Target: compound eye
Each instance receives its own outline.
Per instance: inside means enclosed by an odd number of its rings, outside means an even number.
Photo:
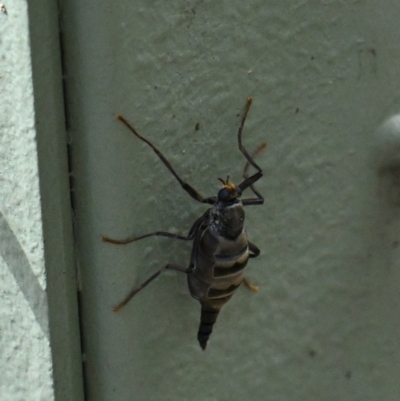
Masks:
[[[229,200],[231,196],[230,192],[225,188],[222,188],[218,193],[218,199],[221,201],[225,201],[223,202],[229,201]]]

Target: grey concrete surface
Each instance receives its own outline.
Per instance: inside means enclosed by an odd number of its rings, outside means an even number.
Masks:
[[[47,400],[79,401],[83,399],[83,388],[77,302],[77,285],[73,252],[72,224],[67,160],[67,141],[64,118],[57,4],[53,1],[22,1],[5,2],[0,12],[0,315],[0,399],[4,401]]]

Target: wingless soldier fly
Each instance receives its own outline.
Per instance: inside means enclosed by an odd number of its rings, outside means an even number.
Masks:
[[[124,306],[139,292],[163,272],[167,270],[176,270],[187,274],[188,284],[191,295],[201,303],[201,320],[197,337],[202,349],[205,349],[214,324],[223,305],[229,300],[240,285],[244,282],[252,291],[257,292],[258,288],[249,282],[244,275],[245,268],[249,258],[257,257],[260,253],[258,247],[248,240],[247,234],[243,227],[245,215],[244,206],[263,204],[264,199],[253,185],[264,175],[261,169],[253,159],[266,147],[265,143],[258,147],[254,154],[250,155],[242,144],[242,132],[247,115],[253,99],[249,96],[238,132],[238,143],[239,149],[247,160],[243,174],[244,181],[236,185],[229,181],[229,175],[226,180],[220,179],[223,186],[216,196],[205,198],[191,186],[182,180],[162,153],[148,140],[139,134],[121,115],[116,116],[135,136],[149,145],[179,182],[182,187],[192,198],[201,203],[212,205],[192,226],[187,236],[181,236],[168,232],[158,231],[136,237],[119,240],[103,237],[102,241],[114,244],[128,244],[152,236],[162,236],[182,240],[193,240],[193,244],[189,267],[172,264],[167,264],[129,293],[127,297],[112,310],[117,312]],[[249,187],[257,197],[240,200],[242,192]],[[247,171],[251,164],[258,172],[249,177]]]

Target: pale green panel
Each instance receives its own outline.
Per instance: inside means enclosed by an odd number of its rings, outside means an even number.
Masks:
[[[82,308],[87,396],[94,400],[307,400],[398,400],[400,369],[399,339],[400,321],[398,294],[399,274],[394,253],[399,242],[397,203],[388,196],[393,185],[389,158],[378,155],[388,147],[378,128],[392,115],[399,112],[400,64],[400,2],[364,1],[139,1],[114,2],[72,1],[61,3],[69,127],[71,141],[79,263],[82,282]],[[230,176],[238,183],[245,161],[237,148],[236,133],[248,94],[254,98],[243,138],[250,151],[266,140],[270,147],[257,158],[266,175],[257,186],[266,199],[265,206],[248,207],[246,226],[251,238],[263,252],[249,264],[248,277],[261,287],[257,296],[241,288],[222,311],[206,352],[202,352],[196,340],[200,307],[189,295],[184,275],[166,272],[117,315],[110,310],[137,284],[168,262],[189,264],[190,244],[163,238],[151,238],[124,247],[101,243],[101,235],[122,238],[160,229],[184,234],[205,209],[186,194],[154,153],[115,120],[116,113],[123,113],[140,132],[159,146],[182,177],[207,197],[215,194],[219,187],[216,178]]]
[[[56,401],[80,401],[84,398],[82,370],[82,360],[78,308],[78,299],[76,267],[74,256],[73,219],[71,208],[71,196],[68,166],[67,146],[68,142],[64,101],[58,1],[50,0],[28,0],[29,26],[31,52],[36,136],[40,185],[40,196],[42,211],[42,220],[47,287],[50,339],[53,367],[53,386]]]

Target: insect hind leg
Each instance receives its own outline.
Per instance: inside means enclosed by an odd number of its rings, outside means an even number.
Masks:
[[[132,298],[149,284],[162,273],[167,270],[174,270],[179,271],[184,273],[188,273],[189,269],[178,265],[172,264],[166,264],[168,265],[164,266],[137,287],[131,291],[123,301],[113,308],[111,309],[115,312],[117,312],[123,308]]]
[[[260,251],[258,247],[256,245],[249,241],[248,244],[250,252],[251,252],[249,256],[252,258],[258,257],[260,255]],[[243,282],[248,289],[255,293],[257,293],[259,289],[260,288],[256,285],[252,283],[245,277],[244,278]]]
[[[256,285],[252,283],[245,277],[244,276],[243,282],[248,289],[255,293],[257,293],[259,291],[259,287]]]

